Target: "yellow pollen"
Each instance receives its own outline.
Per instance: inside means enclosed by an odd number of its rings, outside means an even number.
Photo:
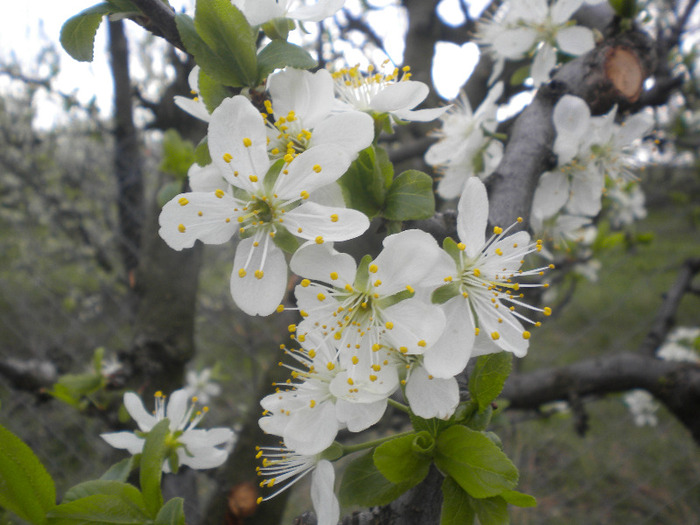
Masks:
[[[300,192],[300,196],[304,199],[308,199],[309,197],[309,193],[305,190],[304,190]]]
[[[330,217],[331,222],[338,222],[339,218],[337,214],[332,214]]]
[[[476,327],[475,330],[475,335],[477,335],[478,336],[480,332],[480,328]]]
[[[181,197],[178,201],[178,203],[182,206],[184,206],[188,204],[189,202],[187,198],[183,197]]]
[[[239,277],[241,278],[245,277],[247,273],[245,269],[241,268],[238,272]]]
[[[280,304],[276,309],[277,312],[279,313],[283,312],[285,308],[283,304]]]
[[[317,299],[320,301],[324,301],[326,297],[323,293],[319,293],[317,296]]]
[[[320,165],[316,164],[317,165],[314,165],[312,169],[313,169],[314,172],[319,173],[323,170],[322,169]]]
[[[378,269],[377,265],[373,264],[369,266],[369,272],[374,273],[375,273],[379,270]]]
[[[479,277],[481,273],[479,268],[475,268],[473,271],[473,275],[477,277]]]
[[[252,142],[250,138],[246,137],[243,139],[243,143],[245,147],[250,147],[252,144]]]
[[[494,234],[498,235],[502,233],[503,231],[503,229],[501,227],[495,226],[493,232],[494,230]]]
[[[393,329],[394,325],[393,323],[389,321],[385,324],[386,328],[390,330]]]
[[[426,341],[422,340],[421,340],[417,343],[419,347],[426,347],[427,345]]]
[[[492,339],[494,340],[498,340],[500,338],[500,334],[497,332],[493,332],[491,335]]]
[[[377,287],[381,285],[382,283],[382,281],[380,280],[376,280],[373,285],[373,286]]]
[[[324,242],[324,240],[322,236],[318,236],[315,238],[315,242],[318,244],[323,244]]]
[[[310,408],[314,408],[316,405],[316,404],[315,400],[310,400]]]
[[[294,333],[296,331],[297,327],[295,324],[292,324],[288,325],[288,330],[290,333]]]
[[[231,154],[229,153],[224,153],[223,155],[223,159],[226,163],[230,163],[231,162],[233,158]]]
[[[544,315],[546,316],[550,316],[552,313],[552,311],[550,307],[545,307],[543,310]]]
[[[329,371],[334,369],[335,367],[334,363],[328,361],[327,368]]]
[[[330,275],[331,280],[337,280],[339,276],[337,272],[331,272]]]
[[[350,385],[354,385],[354,382],[352,378],[348,378],[347,381],[348,384]]]
[[[178,226],[178,230],[180,233],[184,233],[186,231],[186,227],[182,224],[179,224]]]
[[[303,279],[300,283],[301,286],[304,287],[308,287],[310,285],[310,281],[307,279]]]
[[[294,158],[292,154],[287,153],[283,158],[286,163],[290,163],[292,162]]]
[[[352,359],[352,363],[355,365],[357,365],[359,361],[359,358],[357,356],[353,356]]]
[[[250,174],[249,179],[252,182],[256,182],[258,181],[258,177],[255,175],[251,175]]]
[[[349,284],[346,284],[344,288],[345,288],[345,290],[349,292],[353,292],[354,291],[353,287]]]
[[[464,251],[466,249],[466,245],[465,244],[460,242],[460,243],[457,244],[458,249],[461,249],[459,250]]]
[[[495,251],[496,254],[500,256],[504,255],[503,254],[502,250],[499,248],[498,247]]]
[[[522,336],[525,340],[530,339],[531,335],[532,334],[528,331],[523,331]]]
[[[447,276],[449,277],[445,277],[444,280],[446,282],[452,282],[453,279],[452,276]]]

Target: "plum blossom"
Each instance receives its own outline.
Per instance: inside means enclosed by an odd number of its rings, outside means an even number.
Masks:
[[[223,464],[228,455],[228,451],[233,444],[235,436],[231,430],[226,428],[216,428],[205,430],[196,428],[207,411],[207,406],[198,411],[196,407],[197,398],[191,399],[185,389],[174,391],[169,401],[160,391],[155,394],[155,410],[153,415],[147,412],[139,396],[132,392],[125,393],[123,400],[125,408],[138,425],[140,432],[130,432],[124,431],[101,434],[102,439],[115,448],[128,450],[132,455],[142,452],[145,441],[145,436],[157,423],[166,418],[169,420],[170,438],[175,444],[174,448],[180,465],[186,465],[195,469],[204,469],[215,468]],[[166,460],[163,465],[163,472],[170,472],[170,463]]]
[[[503,85],[500,81],[489,92],[486,98],[474,113],[464,92],[446,113],[441,116],[442,127],[432,134],[440,139],[428,149],[424,157],[428,164],[438,167],[443,176],[438,185],[437,192],[445,199],[458,198],[461,194],[466,180],[471,176],[478,176],[483,179],[492,173],[499,163],[503,154],[503,144],[493,136],[498,123],[496,119],[497,101],[503,90]]]
[[[268,83],[271,100],[265,102],[267,112],[262,114],[267,118],[268,150],[273,159],[283,158],[286,154],[294,156],[316,146],[333,145],[343,150],[353,160],[357,157],[358,153],[372,144],[374,137],[374,126],[372,118],[368,115],[359,111],[331,113],[335,102],[333,80],[328,70],[320,70],[315,73],[288,68],[271,76]]]
[[[429,122],[441,116],[448,108],[414,109],[429,95],[429,88],[425,83],[411,80],[410,66],[405,66],[400,70],[396,67],[389,73],[376,72],[374,66],[370,65],[366,74],[359,71],[359,66],[344,68],[331,74],[335,82],[336,93],[338,100],[336,107],[338,111],[357,110],[373,114],[388,114],[398,121],[408,121]]]
[[[700,328],[696,327],[676,327],[668,336],[664,342],[657,351],[657,356],[661,359],[672,361],[682,361],[694,363],[700,363]]]
[[[549,5],[547,0],[512,0],[506,2],[491,20],[481,24],[478,30],[478,41],[493,51],[501,65],[504,59],[518,60],[534,52],[531,75],[536,87],[548,80],[550,71],[556,66],[558,51],[575,56],[581,55],[592,49],[595,44],[592,31],[587,28],[570,24],[569,20],[576,10],[583,4],[583,0],[556,0]]]
[[[233,0],[232,3],[241,10],[248,21],[252,26],[259,25],[277,18],[286,18],[303,22],[318,22],[333,15],[344,6],[345,0],[318,0],[311,5],[305,5],[304,1],[296,0]]]
[[[606,183],[606,178],[619,184],[636,180],[630,168],[639,165],[633,153],[636,142],[649,131],[653,123],[651,116],[646,113],[639,113],[630,117],[621,125],[615,123],[616,107],[602,117],[592,117],[587,105],[582,99],[566,94],[556,104],[553,113],[553,122],[557,135],[553,148],[558,157],[558,168],[541,176],[533,201],[533,213],[544,219],[551,217],[563,210],[572,215],[595,217],[602,209],[602,198]]]
[[[471,356],[506,350],[522,358],[527,352],[531,333],[523,328],[521,321],[536,325],[540,325],[514,309],[520,307],[550,315],[550,308],[541,309],[523,302],[523,293],[517,293],[521,288],[541,285],[515,282],[515,278],[543,274],[547,267],[524,271],[520,270],[525,255],[541,250],[541,240],[531,244],[529,233],[521,231],[505,236],[518,222],[505,229],[495,227],[493,236],[486,241],[485,233],[488,217],[488,199],[484,184],[476,177],[468,180],[458,205],[457,231],[461,242],[457,243],[448,238],[445,242],[442,261],[435,271],[444,277],[445,284],[433,292],[433,302],[442,303],[447,320],[446,328],[441,337],[424,355],[424,366],[431,375],[441,378],[453,377],[463,369]]]
[[[659,423],[656,414],[660,406],[655,402],[653,396],[645,390],[636,389],[626,393],[623,398],[624,403],[626,404],[634,420],[636,426],[655,426]]]
[[[211,379],[212,371],[210,368],[204,368],[199,372],[191,370],[186,373],[186,384],[185,389],[190,397],[196,397],[202,403],[208,403],[214,397],[221,395],[221,386]]]
[[[434,239],[428,234],[419,230],[409,230],[384,238],[382,252],[373,260],[367,255],[358,267],[351,256],[337,252],[328,247],[309,244],[299,249],[292,258],[290,265],[294,272],[306,278],[294,289],[302,320],[296,328],[296,339],[302,342],[307,338],[331,342],[338,350],[340,364],[348,370],[348,383],[369,379],[384,366],[383,349],[392,349],[404,354],[419,355],[432,345],[443,331],[445,320],[440,308],[424,302],[415,295],[417,288],[431,284],[429,275],[441,252]]]
[[[272,488],[282,484],[273,494],[258,498],[258,503],[268,500],[288,489],[307,474],[312,471],[311,497],[317,519],[318,525],[337,525],[340,515],[339,504],[334,492],[335,472],[332,464],[328,459],[323,459],[322,454],[307,455],[301,454],[284,446],[282,447],[257,447],[258,452],[256,457],[262,460],[262,467],[257,468],[258,475],[264,477],[259,486]]]
[[[251,315],[267,315],[275,311],[284,296],[287,282],[287,266],[283,251],[277,244],[297,237],[318,243],[351,239],[363,233],[370,226],[367,217],[362,213],[342,207],[325,206],[309,199],[313,192],[337,180],[349,167],[352,158],[343,150],[334,144],[313,147],[296,156],[289,155],[272,163],[267,152],[267,129],[260,114],[246,97],[236,96],[225,100],[212,114],[209,125],[208,142],[213,164],[225,183],[213,191],[196,191],[179,194],[164,206],[159,217],[160,235],[171,248],[178,250],[191,247],[199,240],[207,244],[220,244],[226,242],[238,232],[241,238],[237,246],[230,286],[233,299],[242,310]],[[206,187],[218,180],[211,167],[205,172],[197,168],[194,173],[203,176],[202,186]]]

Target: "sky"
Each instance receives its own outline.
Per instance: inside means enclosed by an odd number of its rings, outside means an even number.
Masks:
[[[60,72],[54,87],[61,92],[75,94],[81,102],[87,103],[94,98],[103,115],[109,116],[112,105],[112,84],[106,52],[107,40],[106,24],[102,24],[97,33],[95,44],[95,58],[92,63],[78,62],[73,59],[60,47],[59,40],[60,29],[65,20],[99,1],[97,0],[25,0],[13,4],[11,16],[0,17],[0,60],[6,63],[16,58],[21,64],[25,75],[31,77],[44,76],[47,71],[37,66],[36,58],[49,43],[54,43],[58,52]],[[454,98],[473,67],[466,67],[456,74],[453,65],[457,59],[461,63],[474,64],[479,56],[473,43],[460,46],[444,42],[439,44],[435,63],[439,94],[446,99]],[[57,102],[44,95],[39,98],[37,125],[47,128],[68,119],[57,107]],[[459,7],[459,0],[443,0],[438,9],[443,17],[458,26],[464,19]],[[395,30],[396,23],[379,25],[394,29],[394,38],[388,40],[388,51],[393,61],[402,62],[402,50],[401,35]],[[0,76],[0,93],[13,89],[7,77]],[[193,4],[195,0],[171,0],[171,4],[176,8]],[[135,37],[144,32],[134,24],[128,24],[128,31]],[[372,0],[377,5],[393,4],[395,0]],[[480,9],[476,4],[484,2],[474,2],[475,14]],[[351,62],[357,58],[350,55],[347,59]],[[357,0],[347,0],[349,4]]]

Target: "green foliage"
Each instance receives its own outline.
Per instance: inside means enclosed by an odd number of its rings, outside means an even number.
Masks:
[[[387,189],[391,182],[393,175],[393,165],[390,171],[386,166],[378,162],[375,147],[369,147],[361,152],[345,174],[339,180],[346,203],[350,207],[360,211],[371,219],[377,215],[383,207]]]
[[[455,480],[447,475],[444,480],[442,486],[443,501],[441,511],[440,525],[472,525],[474,522],[475,514],[469,502],[469,497]]]
[[[388,504],[409,489],[413,485],[405,482],[395,484],[385,478],[377,468],[373,460],[373,451],[370,451],[350,462],[344,472],[339,491],[339,501],[342,506],[358,505],[367,506],[378,506]]]
[[[184,504],[184,499],[177,497],[168,501],[160,510],[155,518],[154,525],[185,525]]]
[[[48,525],[83,525],[96,524],[142,525],[149,522],[149,516],[145,511],[141,494],[135,488],[131,487],[135,492],[125,489],[120,493],[94,494],[66,503],[59,505],[48,514]],[[125,488],[131,485],[123,484]]]
[[[398,484],[404,483],[413,486],[421,482],[427,476],[431,461],[430,452],[434,443],[432,436],[427,431],[392,439],[378,446],[375,450],[373,456],[374,463],[384,477],[393,483]],[[427,454],[425,448],[428,448]]]
[[[636,16],[637,10],[636,0],[608,0],[610,5],[618,16],[622,18],[633,18]]]
[[[497,353],[480,356],[477,360],[469,381],[469,389],[472,399],[477,402],[479,411],[485,410],[498,396],[501,392],[506,381],[512,369],[512,354],[509,352],[497,352]]]
[[[209,113],[213,112],[225,98],[231,96],[231,92],[227,87],[211,78],[205,71],[200,68],[198,78],[198,83],[199,95],[202,99]]]
[[[155,517],[160,509],[163,505],[163,498],[161,490],[161,481],[163,464],[169,451],[168,449],[167,440],[170,434],[169,425],[170,421],[166,418],[159,422],[150,430],[146,436],[141,458],[140,471],[140,484],[145,500],[149,516]]]
[[[522,66],[513,72],[511,76],[509,81],[511,86],[518,86],[522,84],[530,75],[530,65],[529,64]]]
[[[305,49],[295,44],[290,43],[284,40],[273,40],[257,54],[258,70],[258,79],[261,81],[276,69],[287,66],[299,69],[310,69],[316,67],[318,64]]]
[[[140,462],[141,454],[136,454],[113,465],[100,477],[101,480],[110,481],[118,481],[125,482],[128,478],[132,470],[138,467]]]
[[[206,166],[212,163],[212,161],[209,150],[208,145],[208,139],[206,135],[200,142],[195,149],[195,162],[200,166]]]
[[[503,498],[499,496],[481,499],[470,498],[469,503],[474,510],[478,518],[480,525],[508,525],[510,522],[507,503]]]
[[[388,219],[398,221],[427,219],[433,216],[435,212],[435,204],[432,186],[433,180],[428,174],[415,170],[407,170],[396,177],[387,192],[383,215]]]
[[[158,206],[162,207],[171,200],[177,195],[182,192],[182,182],[178,181],[170,181],[170,182],[163,184],[157,192],[156,199]]]
[[[182,138],[176,129],[169,129],[164,133],[162,145],[163,147],[163,158],[160,166],[160,170],[177,178],[183,181],[187,176],[189,168],[193,163],[195,159],[195,147],[191,142]]]
[[[516,468],[503,452],[484,434],[460,425],[453,425],[438,436],[435,460],[437,467],[443,472],[455,479],[465,492],[476,498],[486,498],[496,496],[507,490],[511,490],[516,486],[518,479],[518,472]]]
[[[11,432],[0,425],[0,505],[14,513],[25,520],[35,524],[46,524],[46,513],[55,506],[55,489],[53,480],[39,460],[27,445]]]

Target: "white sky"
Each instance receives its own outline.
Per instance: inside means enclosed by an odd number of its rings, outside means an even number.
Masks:
[[[46,73],[37,67],[35,59],[48,43],[54,43],[59,54],[60,73],[54,87],[63,93],[75,93],[82,102],[86,103],[94,97],[104,115],[108,116],[111,109],[112,99],[112,84],[106,52],[106,25],[102,24],[97,34],[95,44],[95,59],[90,63],[77,62],[64,52],[59,43],[60,28],[66,19],[95,4],[100,0],[25,0],[13,3],[11,14],[0,18],[0,59],[6,63],[17,57],[27,76],[41,76]],[[446,99],[454,98],[460,86],[471,72],[473,65],[454,74],[454,63],[472,63],[476,62],[475,46],[468,44],[461,47],[454,44],[440,43],[436,60],[437,76],[439,80],[438,93]],[[39,116],[37,124],[48,127],[67,118],[56,110],[56,103],[44,98],[40,100],[37,109]],[[443,0],[439,8],[440,14],[457,26],[464,20],[459,7],[459,0]],[[396,40],[387,45],[391,58],[397,61],[402,60],[403,47],[395,42],[401,38],[398,34]],[[12,86],[6,77],[0,76],[0,92],[6,92]],[[194,0],[170,0],[175,7],[194,4]],[[135,36],[144,32],[133,24],[128,24],[130,32]],[[393,0],[374,0],[374,4],[392,4]],[[382,26],[395,28],[396,24],[380,24]],[[452,72],[447,75],[440,73],[441,69]]]

